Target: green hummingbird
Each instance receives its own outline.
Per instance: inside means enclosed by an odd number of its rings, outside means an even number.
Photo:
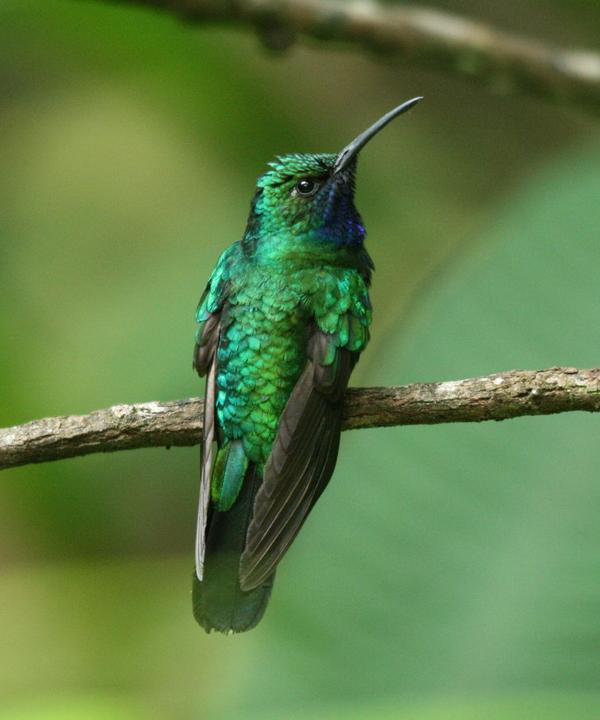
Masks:
[[[258,180],[244,236],[221,254],[198,306],[194,367],[201,376],[206,376],[201,477],[193,586],[194,617],[206,631],[239,632],[253,628],[261,619],[271,594],[276,569],[331,477],[337,460],[345,390],[352,370],[369,339],[371,308],[368,290],[374,265],[364,246],[365,228],[354,203],[356,166],[359,150],[393,119],[416,105],[422,98],[416,97],[391,110],[336,154],[292,154],[278,157]]]

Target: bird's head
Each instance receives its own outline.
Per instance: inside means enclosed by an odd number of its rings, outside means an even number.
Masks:
[[[375,135],[393,119],[413,107],[422,98],[418,97],[408,101],[386,114],[337,154],[293,154],[281,156],[269,164],[271,169],[259,178],[243,243],[248,252],[257,252],[262,257],[275,259],[304,252],[310,248],[318,252],[320,248],[327,252],[336,249],[361,246],[365,237],[365,229],[354,202],[356,164],[359,152]]]

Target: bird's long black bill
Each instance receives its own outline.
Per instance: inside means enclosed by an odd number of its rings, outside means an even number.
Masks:
[[[423,99],[420,95],[407,101],[387,113],[345,147],[338,155],[333,171],[336,173],[343,171],[352,161],[363,147],[388,124],[395,118],[411,109]]]

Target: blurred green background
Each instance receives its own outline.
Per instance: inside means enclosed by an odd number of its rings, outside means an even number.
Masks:
[[[337,150],[378,115],[408,97],[424,93],[427,101],[374,142],[361,161],[358,196],[375,262],[373,342],[354,374],[354,385],[452,379],[520,367],[597,366],[600,341],[598,270],[600,263],[600,134],[597,123],[571,109],[490,93],[450,74],[421,73],[355,52],[300,46],[279,57],[267,52],[250,33],[186,26],[158,13],[74,0],[1,0],[0,13],[0,426],[43,416],[85,412],[115,403],[180,398],[202,392],[191,368],[194,307],[220,251],[242,233],[255,178],[278,152]],[[191,615],[190,584],[198,473],[198,448],[126,452],[4,471],[0,477],[0,720],[234,719],[517,720],[600,717],[600,418],[575,414],[475,426],[415,427],[345,433],[335,478],[279,571],[271,606],[258,629],[242,637],[205,636]],[[580,0],[447,1],[436,6],[463,12],[557,43],[593,47],[600,33],[600,5]]]

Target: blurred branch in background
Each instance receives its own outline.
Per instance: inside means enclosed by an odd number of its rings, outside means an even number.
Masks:
[[[423,383],[385,388],[366,388],[350,389],[347,394],[344,422],[344,430],[404,425],[501,420],[528,415],[544,415],[572,411],[600,412],[600,369],[552,368],[538,371],[511,371],[477,378],[437,383]],[[160,446],[188,446],[200,443],[202,428],[201,400],[193,398],[178,401],[120,405],[86,415],[48,418],[0,430],[0,469],[100,452]]]
[[[522,93],[571,104],[596,115],[600,114],[600,53],[552,46],[538,40],[504,32],[484,23],[425,7],[385,5],[367,0],[108,0],[115,3],[140,5],[166,11],[191,22],[230,24],[254,27],[268,48],[283,51],[302,36],[316,40],[356,44],[372,51],[394,57],[409,65],[459,74],[487,84],[491,90],[500,93]]]

